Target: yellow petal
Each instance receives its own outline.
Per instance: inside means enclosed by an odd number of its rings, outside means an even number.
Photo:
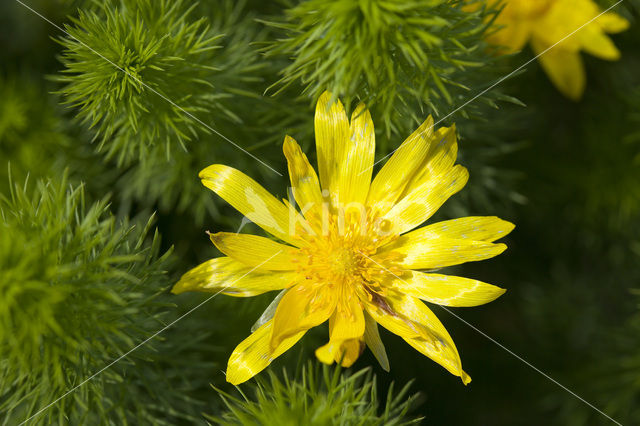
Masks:
[[[457,165],[450,169],[445,173],[427,180],[398,202],[384,217],[391,222],[395,233],[401,234],[410,230],[418,226],[431,217],[448,198],[463,188],[468,179],[468,171],[464,167]]]
[[[338,352],[338,354],[336,358],[336,362],[340,363],[342,367],[348,368],[352,366],[357,360],[362,353],[365,347],[365,344],[362,338],[356,339],[349,339],[343,342],[342,347]]]
[[[318,163],[318,167],[322,189],[328,190],[332,198],[338,196],[339,192],[339,179],[340,169],[342,165],[348,145],[349,139],[349,123],[343,106],[339,100],[332,103],[332,95],[328,92],[324,92],[320,97],[316,106],[314,123]]]
[[[218,257],[205,262],[183,275],[177,284],[173,287],[172,292],[178,294],[187,291],[199,291],[215,293],[220,292],[226,295],[241,297],[250,297],[270,291],[283,289],[292,285],[297,277],[297,273],[278,273],[258,271],[253,268],[228,257]]]
[[[214,164],[201,171],[199,175],[203,184],[217,194],[253,222],[272,235],[284,241],[297,246],[301,244],[301,240],[295,236],[297,231],[290,229],[290,223],[297,223],[296,219],[304,221],[304,219],[297,217],[297,213],[291,210],[251,178],[236,169],[224,165]]]
[[[365,329],[365,323],[362,304],[354,293],[350,295],[342,298],[339,303],[330,323],[330,336],[334,339],[343,340],[362,337]]]
[[[533,29],[538,23],[536,18],[546,9],[545,1],[540,0],[530,1],[531,0],[521,1],[515,0],[509,1],[495,0],[486,4],[493,9],[497,9],[503,7],[500,13],[493,21],[493,27],[487,33],[486,38],[489,43],[504,48],[499,51],[502,53],[514,53],[522,49],[530,37]],[[477,9],[482,4],[478,3]]]
[[[607,12],[597,18],[596,22],[605,32],[610,33],[616,33],[624,31],[629,28],[629,23],[626,19],[619,15],[615,13],[611,12]]]
[[[362,338],[355,339],[349,339],[342,341],[341,345],[338,351],[336,351],[335,357],[335,361],[343,367],[348,368],[352,366],[357,360],[362,353],[365,347],[365,344]]]
[[[579,52],[575,52],[556,46],[538,57],[542,67],[556,88],[565,96],[573,100],[577,100],[581,98],[586,82],[585,72]],[[541,54],[548,46],[533,40],[531,44],[533,49],[536,54]]]
[[[355,339],[337,340],[331,340],[326,344],[322,346],[315,351],[315,354],[319,361],[329,365],[336,361],[346,368],[351,367],[359,357],[364,347],[364,343],[360,337]]]
[[[377,323],[375,321],[367,312],[364,312],[365,324],[365,330],[364,339],[366,344],[380,364],[383,369],[388,372],[391,370],[385,348],[379,335]]]
[[[300,332],[307,330],[324,322],[330,318],[334,311],[336,306],[336,299],[333,291],[329,285],[313,285],[306,283],[301,283],[293,287],[284,294],[276,310],[274,317],[274,329],[271,344],[271,348],[276,348],[283,340]]]
[[[431,146],[434,122],[430,115],[402,144],[393,154],[376,175],[371,185],[367,200],[369,206],[377,205],[380,212],[386,213],[402,194],[409,180],[424,162]]]
[[[455,356],[452,352],[450,347],[446,347],[444,341],[436,341],[425,339],[417,339],[405,338],[404,340],[415,349],[424,355],[428,357],[445,368],[452,374],[461,378],[465,386],[471,382],[471,377],[462,369],[460,360],[456,350]],[[448,350],[441,350],[444,345]],[[453,342],[449,336],[449,340],[453,345]]]
[[[442,238],[459,239],[492,242],[505,236],[511,232],[516,226],[511,223],[494,216],[480,217],[471,216],[438,222],[418,229],[404,235],[402,239],[426,240],[436,238]]]
[[[558,49],[578,53],[581,48],[581,44],[578,36],[580,32],[592,25],[598,26],[590,21],[597,16],[598,10],[597,6],[590,0],[584,1],[578,0],[582,4],[577,4],[576,0],[554,0],[552,6],[542,15],[539,18],[532,26],[532,35],[531,42],[540,44],[546,47],[550,46],[554,46],[550,51]]]
[[[390,310],[384,314],[378,309],[368,307],[367,310],[377,322],[390,331],[398,334],[413,347],[444,367],[451,373],[462,378],[464,384],[470,383],[470,378],[462,369],[460,357],[453,341],[444,327],[432,311],[416,298],[406,295],[390,293],[386,299],[387,306],[383,311]],[[409,324],[410,333],[396,333],[404,328],[394,326],[401,321]],[[387,326],[393,324],[392,328]]]
[[[444,127],[437,130],[433,136],[433,141],[426,159],[426,163],[417,170],[414,176],[407,185],[403,193],[404,197],[431,179],[437,179],[453,167],[457,156],[458,149],[455,124],[448,128]]]
[[[323,202],[319,181],[315,171],[308,161],[307,157],[293,138],[286,136],[283,146],[283,150],[288,162],[288,169],[290,177],[291,185],[295,199],[302,211],[316,210],[320,208]]]
[[[297,267],[296,263],[298,258],[297,254],[299,249],[279,243],[264,237],[248,234],[240,234],[224,232],[218,232],[220,233],[210,234],[210,239],[221,252],[230,257],[246,265],[262,270],[295,270]]]
[[[424,240],[411,233],[399,238],[394,242],[383,248],[373,259],[376,260],[376,256],[385,256],[390,251],[405,256],[397,263],[407,269],[435,269],[475,261],[483,260],[497,256],[507,248],[505,244],[497,244],[480,241],[457,239],[441,238]]]
[[[364,304],[366,311],[376,322],[391,332],[404,338],[425,338],[429,332],[418,324],[416,324],[400,315],[394,310],[390,301],[376,294],[373,294],[370,301],[365,301]]]
[[[339,202],[346,206],[349,202],[364,205],[370,186],[375,154],[375,140],[374,125],[369,112],[363,104],[359,104],[352,114],[350,126],[350,138],[346,143],[345,155],[342,161],[339,178]]]
[[[494,46],[501,48],[498,52],[505,54],[518,52],[523,48],[531,36],[532,30],[531,25],[528,21],[509,22],[505,19],[500,19],[500,17],[494,21],[494,28],[490,31],[494,31],[487,36],[487,41]],[[503,28],[496,29],[501,26]]]
[[[351,366],[357,359],[362,351],[361,339],[365,331],[365,321],[362,306],[354,293],[351,297],[338,303],[338,307],[334,312],[329,321],[330,333],[330,342],[316,350],[316,355],[319,360],[324,363],[330,364],[334,361],[340,362],[345,367]]]
[[[412,271],[398,279],[394,280],[392,284],[393,288],[401,293],[410,295],[435,304],[458,307],[466,307],[482,305],[491,302],[503,294],[507,290],[479,281],[461,277],[436,274],[428,274],[416,271]]]
[[[269,365],[273,360],[292,347],[305,333],[304,331],[300,332],[285,339],[273,350],[270,346],[271,337],[273,329],[273,321],[268,321],[237,346],[230,357],[228,364],[226,376],[227,381],[234,385],[237,385],[246,381],[257,374]]]
[[[594,25],[585,27],[578,35],[580,37],[583,49],[590,54],[605,60],[618,60],[620,57],[620,52],[616,47],[611,39],[598,28]]]

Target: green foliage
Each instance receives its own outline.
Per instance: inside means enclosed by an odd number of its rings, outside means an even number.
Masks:
[[[156,233],[150,245],[145,243],[150,223],[142,228],[118,222],[109,214],[106,200],[91,204],[86,202],[83,186],[69,186],[64,179],[60,183],[42,181],[35,185],[14,185],[10,196],[0,198],[0,291],[2,302],[0,306],[0,352],[4,355],[0,367],[0,411],[6,414],[10,423],[24,420],[137,344],[161,326],[159,315],[162,305],[155,299],[168,284],[166,273],[169,252],[158,258],[160,240]],[[133,412],[143,419],[151,412],[136,395],[120,396],[117,389],[124,380],[134,384],[141,379],[133,370],[127,379],[119,368],[105,370],[101,376],[56,404],[33,421],[40,423],[75,423],[108,418],[108,413],[124,422]]]
[[[467,168],[470,174],[469,182],[461,191],[444,204],[438,214],[442,219],[481,214],[490,214],[498,208],[504,211],[503,216],[513,214],[513,206],[526,204],[527,200],[518,187],[524,176],[523,172],[515,169],[506,159],[525,148],[526,144],[517,133],[524,131],[522,123],[528,118],[528,112],[519,106],[510,104],[499,109],[484,111],[485,120],[465,119],[456,121],[456,127],[459,133],[459,145],[458,162]],[[498,127],[494,124],[506,114],[514,119]]]
[[[151,145],[163,146],[168,157],[173,145],[178,143],[182,146],[196,136],[196,129],[205,129],[200,117],[225,113],[222,103],[226,95],[211,82],[216,71],[212,62],[221,35],[210,32],[206,19],[191,20],[190,15],[191,9],[184,1],[115,0],[102,3],[96,10],[80,10],[78,17],[72,19],[73,25],[66,25],[68,36],[59,40],[65,49],[60,59],[66,68],[57,79],[65,84],[61,90],[68,104],[78,108],[78,117],[94,127],[108,156],[117,156],[119,162],[126,163],[138,158],[144,160]]]
[[[68,31],[72,35],[61,40],[65,50],[61,59],[66,68],[55,78],[66,84],[61,90],[69,103],[79,108],[78,116],[94,126],[102,148],[120,175],[107,184],[107,191],[116,188],[115,199],[123,206],[139,205],[164,211],[186,212],[199,223],[206,217],[217,213],[213,197],[203,189],[197,177],[198,171],[223,157],[236,156],[242,164],[253,164],[256,149],[283,139],[284,131],[281,125],[298,125],[299,108],[290,107],[288,112],[278,110],[275,126],[272,100],[260,97],[266,67],[252,43],[263,38],[264,34],[242,2],[195,3],[187,9],[185,2],[151,2],[143,0],[113,0],[81,12]],[[136,79],[111,64],[108,59],[131,74],[135,68]],[[190,19],[197,12],[203,16],[197,20]],[[243,148],[252,154],[242,153]]]
[[[278,86],[283,87],[298,82],[304,86],[307,93],[315,101],[324,90],[329,90],[348,105],[358,98],[375,107],[388,135],[390,130],[406,129],[422,121],[429,112],[439,117],[453,108],[462,99],[459,95],[471,96],[468,76],[492,60],[484,51],[483,35],[487,28],[487,19],[492,12],[482,8],[472,12],[462,8],[468,1],[452,0],[405,1],[401,0],[369,0],[354,2],[328,2],[320,0],[293,1],[284,13],[284,18],[274,17],[265,23],[280,31],[265,50],[270,57],[285,56],[292,59],[282,70]]]
[[[308,363],[302,370],[299,380],[291,380],[284,370],[282,380],[270,370],[269,380],[262,380],[253,388],[254,397],[240,399],[219,391],[226,405],[228,411],[219,417],[207,416],[213,423],[221,425],[298,425],[302,424],[318,426],[325,425],[405,425],[418,423],[421,419],[410,418],[407,414],[416,401],[417,395],[407,397],[410,383],[394,396],[393,387],[389,391],[383,406],[378,401],[376,379],[368,368],[352,374],[343,373],[339,367],[318,366]]]
[[[77,131],[61,113],[56,98],[47,95],[45,87],[34,79],[11,74],[6,77],[0,77],[0,160],[0,192],[9,191],[6,161],[10,161],[13,176],[23,179],[28,175],[34,178],[45,178],[66,168],[74,176],[82,172],[84,179],[91,178],[101,171],[90,151],[85,146],[76,143]],[[94,163],[93,171],[88,170],[87,163]]]
[[[610,352],[606,354],[600,354],[599,362],[580,365],[577,375],[581,390],[593,396],[592,401],[596,402],[609,416],[623,424],[637,424],[640,420],[640,383],[638,379],[638,372],[640,368],[640,344],[637,337],[640,333],[640,310],[634,313],[622,327],[609,335],[601,337],[608,345]],[[567,400],[559,408],[564,423],[570,426],[595,423],[599,420],[598,413],[584,410],[576,401]],[[636,288],[636,297],[640,294]]]
[[[217,40],[219,49],[215,50],[215,57],[208,58],[205,63],[215,67],[215,73],[210,76],[217,91],[226,91],[219,96],[221,102],[225,99],[227,103],[219,106],[225,110],[203,119],[219,133],[199,132],[196,139],[184,149],[175,146],[167,159],[167,152],[160,144],[150,147],[143,158],[130,167],[123,169],[123,174],[116,182],[118,196],[126,205],[137,202],[147,206],[156,206],[165,211],[175,208],[179,212],[187,211],[199,223],[217,212],[212,195],[204,190],[196,174],[203,168],[215,162],[222,155],[239,157],[245,164],[256,161],[235,145],[236,141],[244,141],[248,139],[244,120],[251,121],[252,115],[246,113],[259,102],[253,94],[252,86],[259,80],[258,73],[262,69],[257,52],[251,45],[252,41],[261,36],[250,17],[244,13],[243,5],[224,2],[207,18],[202,18],[210,28],[209,32],[221,35]],[[154,114],[149,119],[161,123],[163,118]],[[186,88],[181,95],[197,93],[194,89]],[[232,143],[219,135],[229,135]],[[215,93],[213,89],[208,89],[203,93]],[[163,98],[157,101],[168,104]],[[221,120],[217,120],[218,115],[224,115]]]
[[[18,424],[41,409],[47,409],[27,424],[204,424],[203,411],[211,423],[228,424],[403,424],[413,399],[406,391],[386,394],[389,382],[415,380],[415,387],[427,396],[430,424],[522,424],[522,412],[528,412],[527,422],[569,425],[600,424],[606,419],[463,324],[434,308],[455,339],[464,365],[475,380],[467,388],[398,339],[381,329],[393,365],[391,374],[345,373],[326,367],[308,367],[296,379],[264,372],[242,397],[210,392],[225,385],[223,370],[229,354],[267,304],[270,294],[250,300],[221,297],[190,313],[206,296],[163,294],[180,273],[217,253],[203,230],[236,230],[242,216],[201,185],[196,173],[211,163],[224,163],[242,170],[282,198],[288,181],[281,146],[285,133],[295,137],[314,163],[313,107],[318,94],[328,88],[351,109],[359,100],[369,104],[376,127],[377,159],[391,152],[429,113],[460,130],[459,162],[470,169],[470,183],[438,212],[440,219],[479,214],[498,215],[517,224],[504,255],[490,261],[461,266],[452,272],[507,287],[506,295],[486,307],[460,312],[461,316],[623,424],[639,424],[640,323],[637,302],[628,292],[638,284],[640,248],[640,117],[639,0],[625,0],[614,9],[633,23],[629,30],[611,37],[623,54],[617,63],[582,54],[589,79],[583,100],[576,104],[560,97],[536,61],[497,88],[526,101],[527,107],[495,103],[514,100],[493,89],[467,104],[475,96],[534,56],[529,48],[511,57],[489,57],[482,38],[493,11],[463,11],[461,0],[323,2],[318,0],[287,0],[283,2],[206,0],[33,0],[24,2],[71,34],[61,37],[55,28],[17,2],[0,2],[0,195],[0,368],[0,425]],[[163,239],[177,246],[169,259],[137,219],[156,211]],[[187,312],[187,316],[87,382],[82,382]],[[300,347],[277,361],[291,371],[299,350],[312,358],[314,349]],[[278,175],[209,129],[209,125],[284,175]],[[374,356],[365,351],[358,363],[378,371]],[[20,182],[46,179],[36,185],[14,186],[8,176]],[[306,337],[326,342],[325,329]],[[617,0],[597,0],[604,9]],[[77,385],[81,387],[47,407]]]

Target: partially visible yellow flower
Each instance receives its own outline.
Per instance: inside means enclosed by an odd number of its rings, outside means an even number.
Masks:
[[[468,217],[440,222],[415,229],[432,216],[443,203],[467,183],[468,171],[456,164],[457,146],[455,127],[435,129],[430,116],[398,149],[371,181],[375,148],[373,123],[365,105],[359,105],[349,120],[340,101],[331,103],[331,95],[325,92],[318,101],[315,118],[315,130],[319,177],[294,139],[286,136],[284,144],[294,199],[300,210],[286,200],[281,202],[248,176],[230,167],[217,164],[200,171],[202,183],[281,242],[255,235],[220,232],[211,235],[211,240],[226,257],[214,258],[186,273],[172,290],[176,293],[195,290],[245,297],[276,290],[283,290],[259,321],[259,327],[233,351],[228,363],[227,380],[234,384],[242,383],[258,373],[291,347],[311,328],[329,321],[329,342],[316,350],[317,359],[325,363],[339,362],[344,366],[351,366],[367,345],[384,368],[389,369],[386,353],[378,333],[377,324],[400,336],[413,347],[468,383],[471,379],[463,370],[456,346],[443,325],[422,301],[449,306],[476,306],[492,301],[504,293],[503,289],[476,280],[432,273],[439,268],[494,257],[506,249],[506,245],[493,243],[513,230],[512,224],[494,217]]]
[[[605,60],[618,60],[621,54],[606,34],[621,32],[628,28],[628,21],[613,12],[607,12],[598,17],[601,12],[594,0],[487,0],[490,5],[504,7],[494,22],[502,28],[489,36],[488,40],[493,44],[504,47],[508,52],[520,51],[528,41],[534,52],[542,55],[538,58],[543,68],[555,86],[566,96],[574,100],[579,99],[584,91],[586,78],[583,64],[580,55],[581,50]],[[558,44],[543,54],[541,53],[557,43]]]

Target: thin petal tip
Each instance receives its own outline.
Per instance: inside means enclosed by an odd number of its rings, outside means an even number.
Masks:
[[[468,385],[472,380],[471,378],[466,372],[462,371],[460,376],[464,385]]]
[[[228,365],[226,375],[226,381],[232,385],[237,386],[245,382],[251,378],[251,376],[247,377],[243,375],[238,371],[232,365]]]
[[[177,295],[185,292],[189,290],[184,280],[181,280],[173,286],[170,292],[173,294]]]
[[[509,234],[516,228],[515,224],[506,220],[504,220],[498,217],[495,217],[496,220],[499,221],[500,228],[499,233],[499,237],[496,239],[500,239],[505,237]]]
[[[284,140],[282,149],[285,156],[288,157],[290,156],[297,151],[301,151],[301,149],[295,139],[288,135],[286,135]]]
[[[221,165],[219,164],[212,164],[203,169],[199,172],[198,176],[201,180],[205,179],[213,174]]]
[[[324,364],[331,365],[333,364],[333,354],[329,352],[325,345],[320,347],[315,350],[315,355],[318,360]]]
[[[500,297],[506,293],[507,289],[502,288],[498,287],[497,286],[496,294],[493,300],[495,300]]]

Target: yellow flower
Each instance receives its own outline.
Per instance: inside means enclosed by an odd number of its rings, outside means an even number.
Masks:
[[[319,177],[294,139],[287,135],[284,145],[295,203],[280,201],[249,177],[237,170],[218,164],[207,167],[199,175],[205,185],[278,240],[252,235],[221,232],[211,235],[211,240],[226,257],[211,259],[185,274],[172,290],[176,293],[195,290],[245,297],[275,290],[283,290],[259,321],[259,327],[235,349],[228,363],[227,380],[235,385],[246,381],[269,365],[271,361],[289,349],[311,328],[329,321],[330,341],[316,350],[317,359],[325,363],[341,362],[344,367],[353,364],[367,344],[385,370],[389,369],[386,353],[378,333],[377,324],[400,336],[413,347],[468,383],[471,379],[463,370],[456,346],[439,320],[421,300],[447,306],[474,306],[490,302],[504,293],[503,289],[476,280],[428,272],[444,267],[494,257],[506,249],[506,245],[492,243],[514,229],[512,224],[494,217],[468,217],[436,223],[417,229],[451,196],[467,183],[468,171],[456,164],[457,146],[455,126],[434,130],[431,116],[405,141],[371,182],[375,147],[373,122],[364,105],[359,105],[349,122],[341,102],[331,102],[331,95],[325,92],[318,101],[315,118],[315,130]]]
[[[581,50],[605,60],[618,60],[621,54],[606,33],[615,33],[623,31],[628,28],[629,22],[615,13],[607,12],[598,17],[601,12],[593,0],[488,0],[491,6],[501,5],[504,7],[494,22],[496,26],[502,28],[490,34],[487,41],[504,48],[508,52],[520,51],[528,41],[536,55],[542,54],[538,59],[546,73],[558,90],[571,99],[576,100],[580,98],[584,90],[586,78],[580,54]]]

